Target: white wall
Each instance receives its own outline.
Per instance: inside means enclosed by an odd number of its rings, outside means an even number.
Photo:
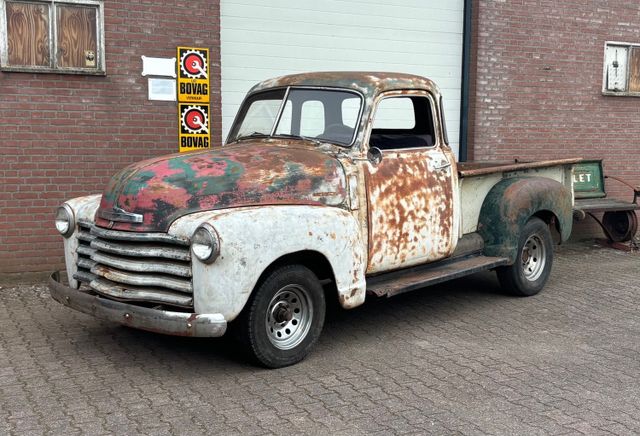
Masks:
[[[373,0],[365,1],[331,0],[322,1],[300,0],[221,0],[222,135],[225,140],[238,107],[249,88],[258,82],[271,77],[300,72],[345,70],[392,71],[417,74],[431,78],[440,86],[444,95],[448,130],[452,145],[457,153],[459,132],[464,0]]]

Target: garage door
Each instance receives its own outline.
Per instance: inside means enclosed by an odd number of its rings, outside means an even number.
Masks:
[[[245,94],[255,83],[271,77],[300,72],[343,70],[392,71],[411,73],[426,76],[436,81],[444,93],[447,121],[451,142],[457,153],[459,136],[464,0],[369,0],[365,1],[335,0],[316,1],[306,0],[221,0],[221,15],[222,134],[225,139],[237,110]]]

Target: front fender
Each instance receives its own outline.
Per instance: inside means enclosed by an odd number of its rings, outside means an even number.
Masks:
[[[483,238],[485,242],[485,255],[509,258],[513,263],[516,259],[518,243],[522,227],[534,214],[551,212],[556,218],[558,223],[562,241],[568,240],[572,227],[572,194],[563,184],[551,179],[542,177],[515,177],[502,180],[495,185],[487,195],[482,206],[479,219],[478,232]]]
[[[311,250],[321,254],[331,263],[340,300],[345,307],[354,307],[362,303],[365,297],[365,263],[363,244],[360,237],[358,225],[354,217],[342,209],[322,206],[262,206],[195,213],[176,220],[169,230],[169,234],[190,238],[199,225],[206,222],[213,226],[220,239],[220,256],[209,266],[193,258],[192,263],[195,313],[222,313],[227,321],[231,321],[241,312],[258,280],[267,267],[282,256],[301,251]]]

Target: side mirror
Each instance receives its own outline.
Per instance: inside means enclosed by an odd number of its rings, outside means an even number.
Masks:
[[[367,154],[367,158],[370,163],[374,166],[376,166],[380,164],[383,158],[383,156],[382,152],[379,148],[375,147],[371,147],[368,152]]]

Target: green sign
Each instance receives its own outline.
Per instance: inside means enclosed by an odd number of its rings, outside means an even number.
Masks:
[[[576,198],[598,198],[605,197],[603,173],[602,172],[602,160],[595,160],[593,161],[584,161],[575,165],[574,169],[573,178],[574,192]]]

